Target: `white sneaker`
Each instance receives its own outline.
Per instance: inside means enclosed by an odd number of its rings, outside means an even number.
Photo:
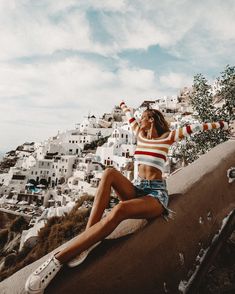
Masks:
[[[86,258],[91,251],[101,243],[101,241],[100,241],[96,243],[89,248],[78,255],[74,258],[68,262],[67,263],[68,267],[74,267],[82,263]]]
[[[45,289],[63,265],[56,259],[54,255],[52,257],[47,260],[32,273],[28,278],[26,282],[25,287],[26,292],[30,294],[32,293],[36,294],[40,294],[44,292]]]

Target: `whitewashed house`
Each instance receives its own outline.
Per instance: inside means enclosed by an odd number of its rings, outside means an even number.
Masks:
[[[73,174],[68,180],[68,185],[70,189],[76,191],[80,193],[87,193],[93,195],[94,195],[97,186],[99,186],[95,184],[100,180],[93,178],[97,177],[97,173],[102,173],[103,169],[101,165],[97,160],[97,156],[96,156],[92,154],[87,154],[84,158],[80,158],[76,169]]]
[[[0,188],[0,194],[9,194],[12,190],[13,192],[11,193],[15,194],[25,191],[25,186],[27,182],[28,172],[29,171],[22,168],[16,167],[11,167],[8,173],[3,176],[5,177],[2,177],[2,184],[3,184]]]
[[[111,166],[124,173],[126,167],[128,163],[132,162],[135,149],[136,139],[128,123],[124,122],[123,127],[114,129],[114,130],[111,136],[105,144],[97,148],[96,153],[99,158],[99,162],[106,166]],[[124,174],[128,176],[127,172]]]

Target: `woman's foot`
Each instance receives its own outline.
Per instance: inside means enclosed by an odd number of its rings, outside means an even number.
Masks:
[[[88,249],[84,251],[68,262],[67,263],[68,267],[73,267],[77,266],[83,262],[91,251],[102,242],[100,241],[98,242],[93,245]]]
[[[55,258],[54,254],[52,257],[48,259],[31,274],[28,278],[26,282],[25,287],[26,292],[30,294],[32,293],[36,294],[40,294],[44,292],[45,288],[47,287],[50,282],[61,268],[62,266],[58,259]]]

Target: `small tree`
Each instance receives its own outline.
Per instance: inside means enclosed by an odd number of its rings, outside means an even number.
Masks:
[[[220,117],[227,121],[235,120],[235,66],[231,67],[232,66],[227,66],[224,72],[222,72],[222,77],[218,79],[218,84],[219,82],[220,87],[217,91],[217,95],[223,98],[224,99],[224,103],[219,111]]]
[[[235,119],[235,115],[234,111],[235,107],[235,67],[227,66],[221,77],[216,80],[219,86],[215,95],[222,99],[225,103],[220,107],[216,108],[213,102],[213,92],[211,87],[205,77],[201,74],[199,74],[194,77],[193,90],[190,96],[190,101],[193,109],[197,116],[199,123],[208,122],[215,122],[221,120],[223,120],[229,123]],[[183,160],[186,165],[194,161],[201,155],[207,152],[219,144],[229,139],[230,133],[230,127],[228,131],[221,129],[215,129],[204,132],[201,131],[190,136],[190,138],[186,138],[183,142],[179,142],[176,146],[173,147],[173,157]]]
[[[93,141],[90,143],[85,144],[84,146],[84,150],[94,150],[99,146],[101,146],[107,142],[109,137],[111,136],[105,136]]]

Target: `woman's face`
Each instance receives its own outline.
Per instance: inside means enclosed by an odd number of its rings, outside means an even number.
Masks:
[[[140,128],[143,130],[148,130],[150,129],[153,122],[152,118],[150,118],[148,113],[147,112],[143,112],[140,122]]]

